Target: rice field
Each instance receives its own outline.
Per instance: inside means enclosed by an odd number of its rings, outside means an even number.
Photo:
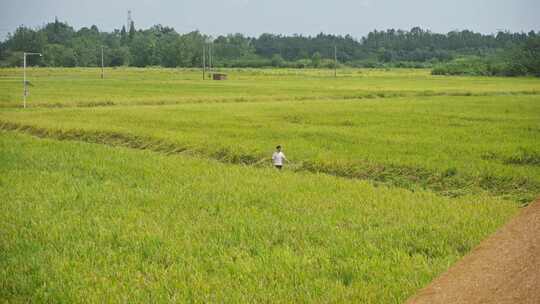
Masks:
[[[0,300],[8,302],[229,302],[320,302],[401,303],[436,277],[540,194],[540,78],[435,77],[425,70],[342,70],[336,79],[329,70],[228,70],[229,81],[203,81],[199,71],[175,69],[107,69],[102,81],[98,69],[31,69],[28,73],[32,85],[27,109],[22,109],[20,69],[1,69],[0,74],[0,196],[3,202],[0,217]],[[278,173],[268,160],[276,144],[282,144],[291,163]]]
[[[95,68],[27,68],[27,77],[31,85],[28,103],[29,107],[46,107],[118,105],[145,105],[220,102],[291,101],[324,99],[366,99],[392,97],[451,95],[456,96],[483,95],[540,94],[538,79],[532,78],[460,77],[432,76],[429,70],[417,70],[399,69],[387,70],[365,69],[340,69],[336,79],[332,70],[244,69],[218,70],[228,75],[229,80],[224,82],[207,80],[203,82],[201,70],[150,68],[105,68],[105,79],[100,79],[101,69]],[[0,69],[0,107],[17,107],[22,105],[22,68]]]

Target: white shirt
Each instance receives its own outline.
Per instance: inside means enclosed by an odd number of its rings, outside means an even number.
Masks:
[[[280,151],[281,152],[274,152],[272,156],[272,160],[274,165],[278,165],[281,166],[283,165],[283,161],[286,160],[285,154],[284,153]]]

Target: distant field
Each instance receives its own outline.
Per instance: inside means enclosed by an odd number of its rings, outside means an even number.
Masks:
[[[3,200],[0,220],[0,298],[9,302],[93,302],[344,302],[399,303],[422,287],[515,213],[517,205],[487,196],[468,196],[451,200],[428,192],[375,187],[369,183],[319,175],[250,168],[183,156],[167,156],[151,152],[105,147],[100,145],[40,139],[0,131],[0,196]]]
[[[32,85],[27,109],[21,109],[22,78],[20,69],[0,69],[0,195],[4,207],[0,216],[0,300],[30,302],[313,302],[400,303],[448,267],[515,214],[518,208],[540,196],[540,78],[432,77],[427,70],[340,70],[337,79],[330,70],[228,69],[229,81],[202,81],[200,71],[180,69],[106,69],[106,80],[99,79],[99,69],[37,69],[27,71]],[[276,144],[283,145],[290,162],[281,173],[274,170],[268,160]]]
[[[136,105],[141,104],[172,104],[190,102],[229,102],[284,101],[327,99],[347,99],[413,96],[454,95],[484,95],[525,93],[539,95],[540,91],[539,80],[533,78],[455,77],[431,76],[429,70],[390,70],[348,69],[340,70],[337,78],[333,78],[333,70],[240,69],[222,70],[229,74],[229,80],[224,82],[202,81],[202,75],[199,70],[179,69],[145,69],[129,68],[105,69],[106,80],[100,80],[101,69],[83,68],[57,69],[37,68],[27,70],[28,78],[32,85],[28,102],[29,106],[82,106],[124,104]],[[22,106],[22,69],[0,69],[0,107],[11,107]]]

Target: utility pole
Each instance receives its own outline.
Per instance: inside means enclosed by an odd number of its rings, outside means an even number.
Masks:
[[[105,47],[101,46],[101,79],[104,79],[104,48]]]
[[[26,108],[27,87],[26,74],[26,53],[23,53],[23,75],[24,73],[23,80],[23,107]]]
[[[334,77],[337,77],[337,47],[338,46],[334,45]]]
[[[26,68],[27,62],[26,57],[29,55],[40,55],[38,56],[42,57],[42,54],[40,53],[34,53],[24,52],[23,55],[23,107],[26,108],[26,98],[28,94],[28,84],[26,78]]]
[[[206,46],[207,45],[203,44],[203,50],[202,54],[203,54],[202,58],[203,72],[203,80],[205,80],[206,64]]]
[[[209,47],[209,68],[212,73],[213,63],[213,44],[214,43],[210,42]]]

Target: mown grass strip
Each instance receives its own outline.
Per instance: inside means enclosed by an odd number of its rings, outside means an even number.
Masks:
[[[444,172],[438,172],[418,167],[379,164],[359,161],[305,161],[294,163],[290,166],[293,171],[305,171],[315,173],[321,173],[346,178],[368,180],[377,184],[381,184],[403,188],[414,191],[418,189],[427,189],[444,196],[454,197],[486,191],[491,194],[526,205],[535,199],[540,192],[540,184],[532,179],[525,177],[498,176],[487,173],[475,176],[458,173],[456,169],[449,169]],[[216,160],[226,163],[253,166],[268,166],[264,156],[240,153],[224,148],[211,152],[179,145],[165,140],[124,133],[103,131],[95,132],[83,130],[59,130],[49,129],[9,122],[0,122],[0,129],[21,132],[44,138],[52,138],[60,140],[72,140],[151,151],[168,154],[188,154]]]

